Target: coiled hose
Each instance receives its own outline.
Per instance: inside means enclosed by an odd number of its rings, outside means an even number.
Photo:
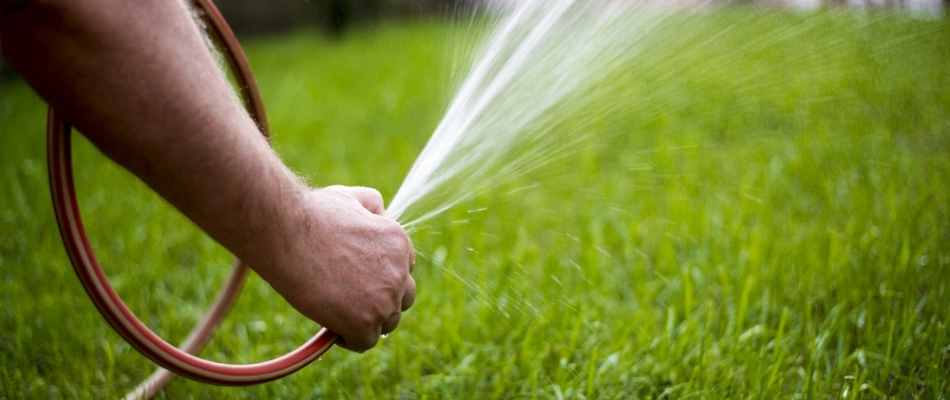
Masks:
[[[233,303],[248,273],[248,267],[238,260],[231,273],[209,310],[179,348],[174,347],[148,329],[127,307],[111,286],[92,250],[83,226],[76,197],[72,171],[71,146],[71,126],[50,107],[47,122],[47,148],[49,179],[54,209],[62,238],[72,265],[87,293],[103,316],[120,335],[142,354],[162,367],[127,395],[127,399],[149,398],[174,374],[210,384],[239,386],[256,384],[278,379],[297,371],[315,360],[330,348],[337,338],[336,334],[324,328],[302,346],[281,357],[261,363],[242,365],[221,364],[194,356],[208,340]],[[265,136],[269,135],[265,111],[257,84],[245,55],[233,33],[211,0],[191,0],[201,19],[205,22],[210,38],[222,52],[235,78],[247,110]]]

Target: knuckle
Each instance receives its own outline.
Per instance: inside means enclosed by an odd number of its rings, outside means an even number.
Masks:
[[[397,242],[401,242],[404,246],[406,241],[407,235],[405,229],[400,225],[394,221],[389,221],[381,227],[382,234],[392,238],[394,243]]]
[[[372,332],[383,324],[389,316],[389,302],[385,300],[375,302],[375,305],[368,307],[364,313],[362,313],[358,320],[358,325],[361,331],[368,332]]]
[[[409,269],[407,264],[403,262],[394,262],[390,268],[390,274],[391,279],[392,291],[395,292],[404,287],[406,283],[411,277]]]

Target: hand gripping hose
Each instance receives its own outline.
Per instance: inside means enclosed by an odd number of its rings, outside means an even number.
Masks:
[[[47,149],[50,186],[55,214],[68,255],[81,283],[100,312],[117,332],[136,349],[164,369],[160,369],[129,394],[127,398],[143,398],[152,396],[170,378],[172,373],[206,383],[237,386],[263,383],[286,376],[304,367],[328,350],[337,338],[336,334],[324,328],[302,346],[283,356],[270,361],[245,365],[229,365],[204,360],[193,355],[203,346],[232,304],[248,273],[248,267],[237,260],[227,281],[207,313],[178,349],[174,347],[147,328],[126,306],[109,283],[92,250],[83,226],[76,197],[72,171],[71,146],[71,126],[50,108],[47,122]],[[208,27],[210,37],[223,52],[242,94],[247,109],[265,136],[269,134],[262,100],[248,62],[234,35],[211,0],[192,0]]]

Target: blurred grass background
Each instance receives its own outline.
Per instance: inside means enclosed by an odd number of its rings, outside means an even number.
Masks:
[[[559,128],[592,130],[598,142],[450,211],[414,233],[419,299],[397,331],[363,356],[335,350],[292,377],[250,388],[223,388],[174,379],[159,398],[888,398],[946,398],[950,389],[950,291],[950,192],[950,27],[945,20],[893,15],[860,16],[843,12],[750,14],[750,10],[706,13],[677,28],[655,32],[662,40],[606,84],[602,105],[630,104],[620,113],[604,115],[594,103]],[[417,19],[353,31],[332,40],[308,31],[244,42],[267,104],[276,148],[286,162],[316,185],[345,184],[377,187],[390,199],[442,115],[473,39],[484,27]],[[43,129],[45,106],[22,82],[0,84],[0,280],[0,398],[102,398],[122,395],[150,373],[153,366],[115,335],[85,296],[62,250],[46,187]],[[230,256],[138,182],[79,139],[75,166],[82,209],[94,247],[123,298],[149,326],[173,342],[181,340],[209,302],[228,271]],[[203,356],[219,362],[247,363],[277,356],[303,342],[318,327],[300,317],[259,279],[253,279]]]

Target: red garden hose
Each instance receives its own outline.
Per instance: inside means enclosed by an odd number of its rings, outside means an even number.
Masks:
[[[126,306],[111,286],[94,255],[83,226],[75,193],[71,155],[71,126],[51,108],[48,115],[47,128],[49,177],[54,209],[61,234],[72,265],[87,293],[101,313],[118,333],[141,353],[166,370],[159,370],[127,396],[131,398],[148,397],[155,393],[173,373],[206,383],[237,386],[261,383],[287,376],[312,362],[330,348],[337,338],[336,334],[324,328],[302,346],[283,356],[270,361],[244,365],[229,365],[204,360],[193,355],[203,346],[232,304],[248,273],[247,267],[238,260],[231,274],[207,313],[180,347],[176,348],[149,330]],[[265,112],[259,91],[248,62],[234,35],[211,0],[192,0],[208,27],[211,38],[223,52],[241,92],[247,109],[265,136],[269,134]]]

